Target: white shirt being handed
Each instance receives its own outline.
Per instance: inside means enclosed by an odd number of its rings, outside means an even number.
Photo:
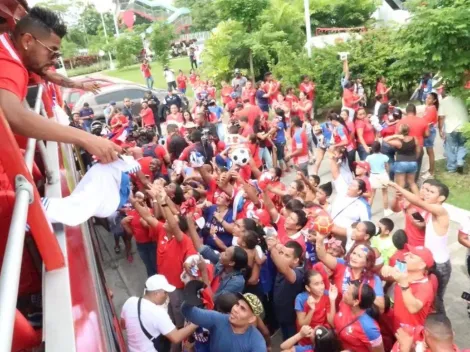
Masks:
[[[121,319],[124,319],[127,335],[128,348],[129,352],[156,352],[153,344],[144,334],[140,326],[138,318],[138,303],[139,297],[130,297],[125,303],[121,312]],[[143,325],[150,335],[157,337],[161,334],[166,335],[175,329],[175,327],[170,318],[166,309],[162,306],[157,305],[144,298],[141,301],[141,320]]]

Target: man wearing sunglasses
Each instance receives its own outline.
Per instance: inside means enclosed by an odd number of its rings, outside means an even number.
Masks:
[[[31,111],[25,109],[22,102],[26,96],[30,72],[46,78],[53,77],[52,82],[64,86],[71,86],[73,81],[51,72],[50,68],[54,66],[60,54],[61,39],[66,35],[66,27],[60,18],[49,10],[35,7],[17,23],[13,33],[0,35],[0,65],[2,69],[0,73],[0,105],[13,132],[26,137],[74,144],[82,147],[101,161],[106,163],[117,159],[117,152],[121,152],[118,146],[107,140],[68,126],[63,126],[51,120],[47,120]]]

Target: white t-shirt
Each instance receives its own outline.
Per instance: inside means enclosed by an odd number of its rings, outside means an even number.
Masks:
[[[331,214],[334,224],[340,227],[348,229],[354,222],[365,221],[370,221],[370,212],[365,200],[361,198],[347,196],[348,185],[342,176],[340,175],[337,179],[333,181],[337,194],[331,206]]]
[[[166,80],[167,83],[175,81],[175,75],[173,71],[169,69],[168,70],[164,70],[164,76]]]
[[[121,312],[121,318],[125,321],[125,325],[127,333],[128,348],[129,352],[156,352],[153,344],[144,334],[140,326],[138,318],[138,301],[139,297],[130,297],[125,303]],[[175,329],[175,326],[172,322],[166,310],[161,306],[155,304],[144,298],[141,300],[141,318],[142,324],[145,328],[153,337],[157,337],[161,334],[166,335]]]
[[[468,111],[463,100],[462,99],[450,96],[446,96],[440,103],[438,114],[440,116],[445,116],[444,122],[445,126],[444,128],[446,133],[451,133],[458,130],[460,128],[467,122],[469,122]]]
[[[465,234],[467,234],[469,241],[470,239],[470,218],[469,216],[465,216],[460,223],[459,231]],[[467,256],[468,254],[470,257],[470,248],[468,248],[467,252]]]

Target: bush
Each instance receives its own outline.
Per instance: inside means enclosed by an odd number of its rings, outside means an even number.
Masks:
[[[132,33],[123,33],[120,37],[116,39],[112,45],[115,53],[118,68],[123,68],[135,64],[142,48],[142,42],[138,34]]]
[[[89,66],[85,66],[77,67],[73,69],[67,70],[67,73],[68,77],[72,77],[76,76],[89,74],[109,69],[109,62],[107,61],[102,61],[100,62]]]

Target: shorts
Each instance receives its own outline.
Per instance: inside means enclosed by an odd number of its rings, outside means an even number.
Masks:
[[[435,126],[430,126],[429,128],[429,132],[430,132],[429,136],[424,139],[424,148],[429,148],[434,147],[434,144],[437,132]]]
[[[416,173],[418,169],[418,165],[416,161],[396,161],[393,166],[395,174],[412,174]]]
[[[374,174],[370,174],[369,180],[372,189],[381,189],[386,188],[389,181],[390,181],[389,176],[387,172],[382,172],[384,173]]]
[[[186,92],[186,88],[178,88],[178,89],[180,93],[185,94]]]

